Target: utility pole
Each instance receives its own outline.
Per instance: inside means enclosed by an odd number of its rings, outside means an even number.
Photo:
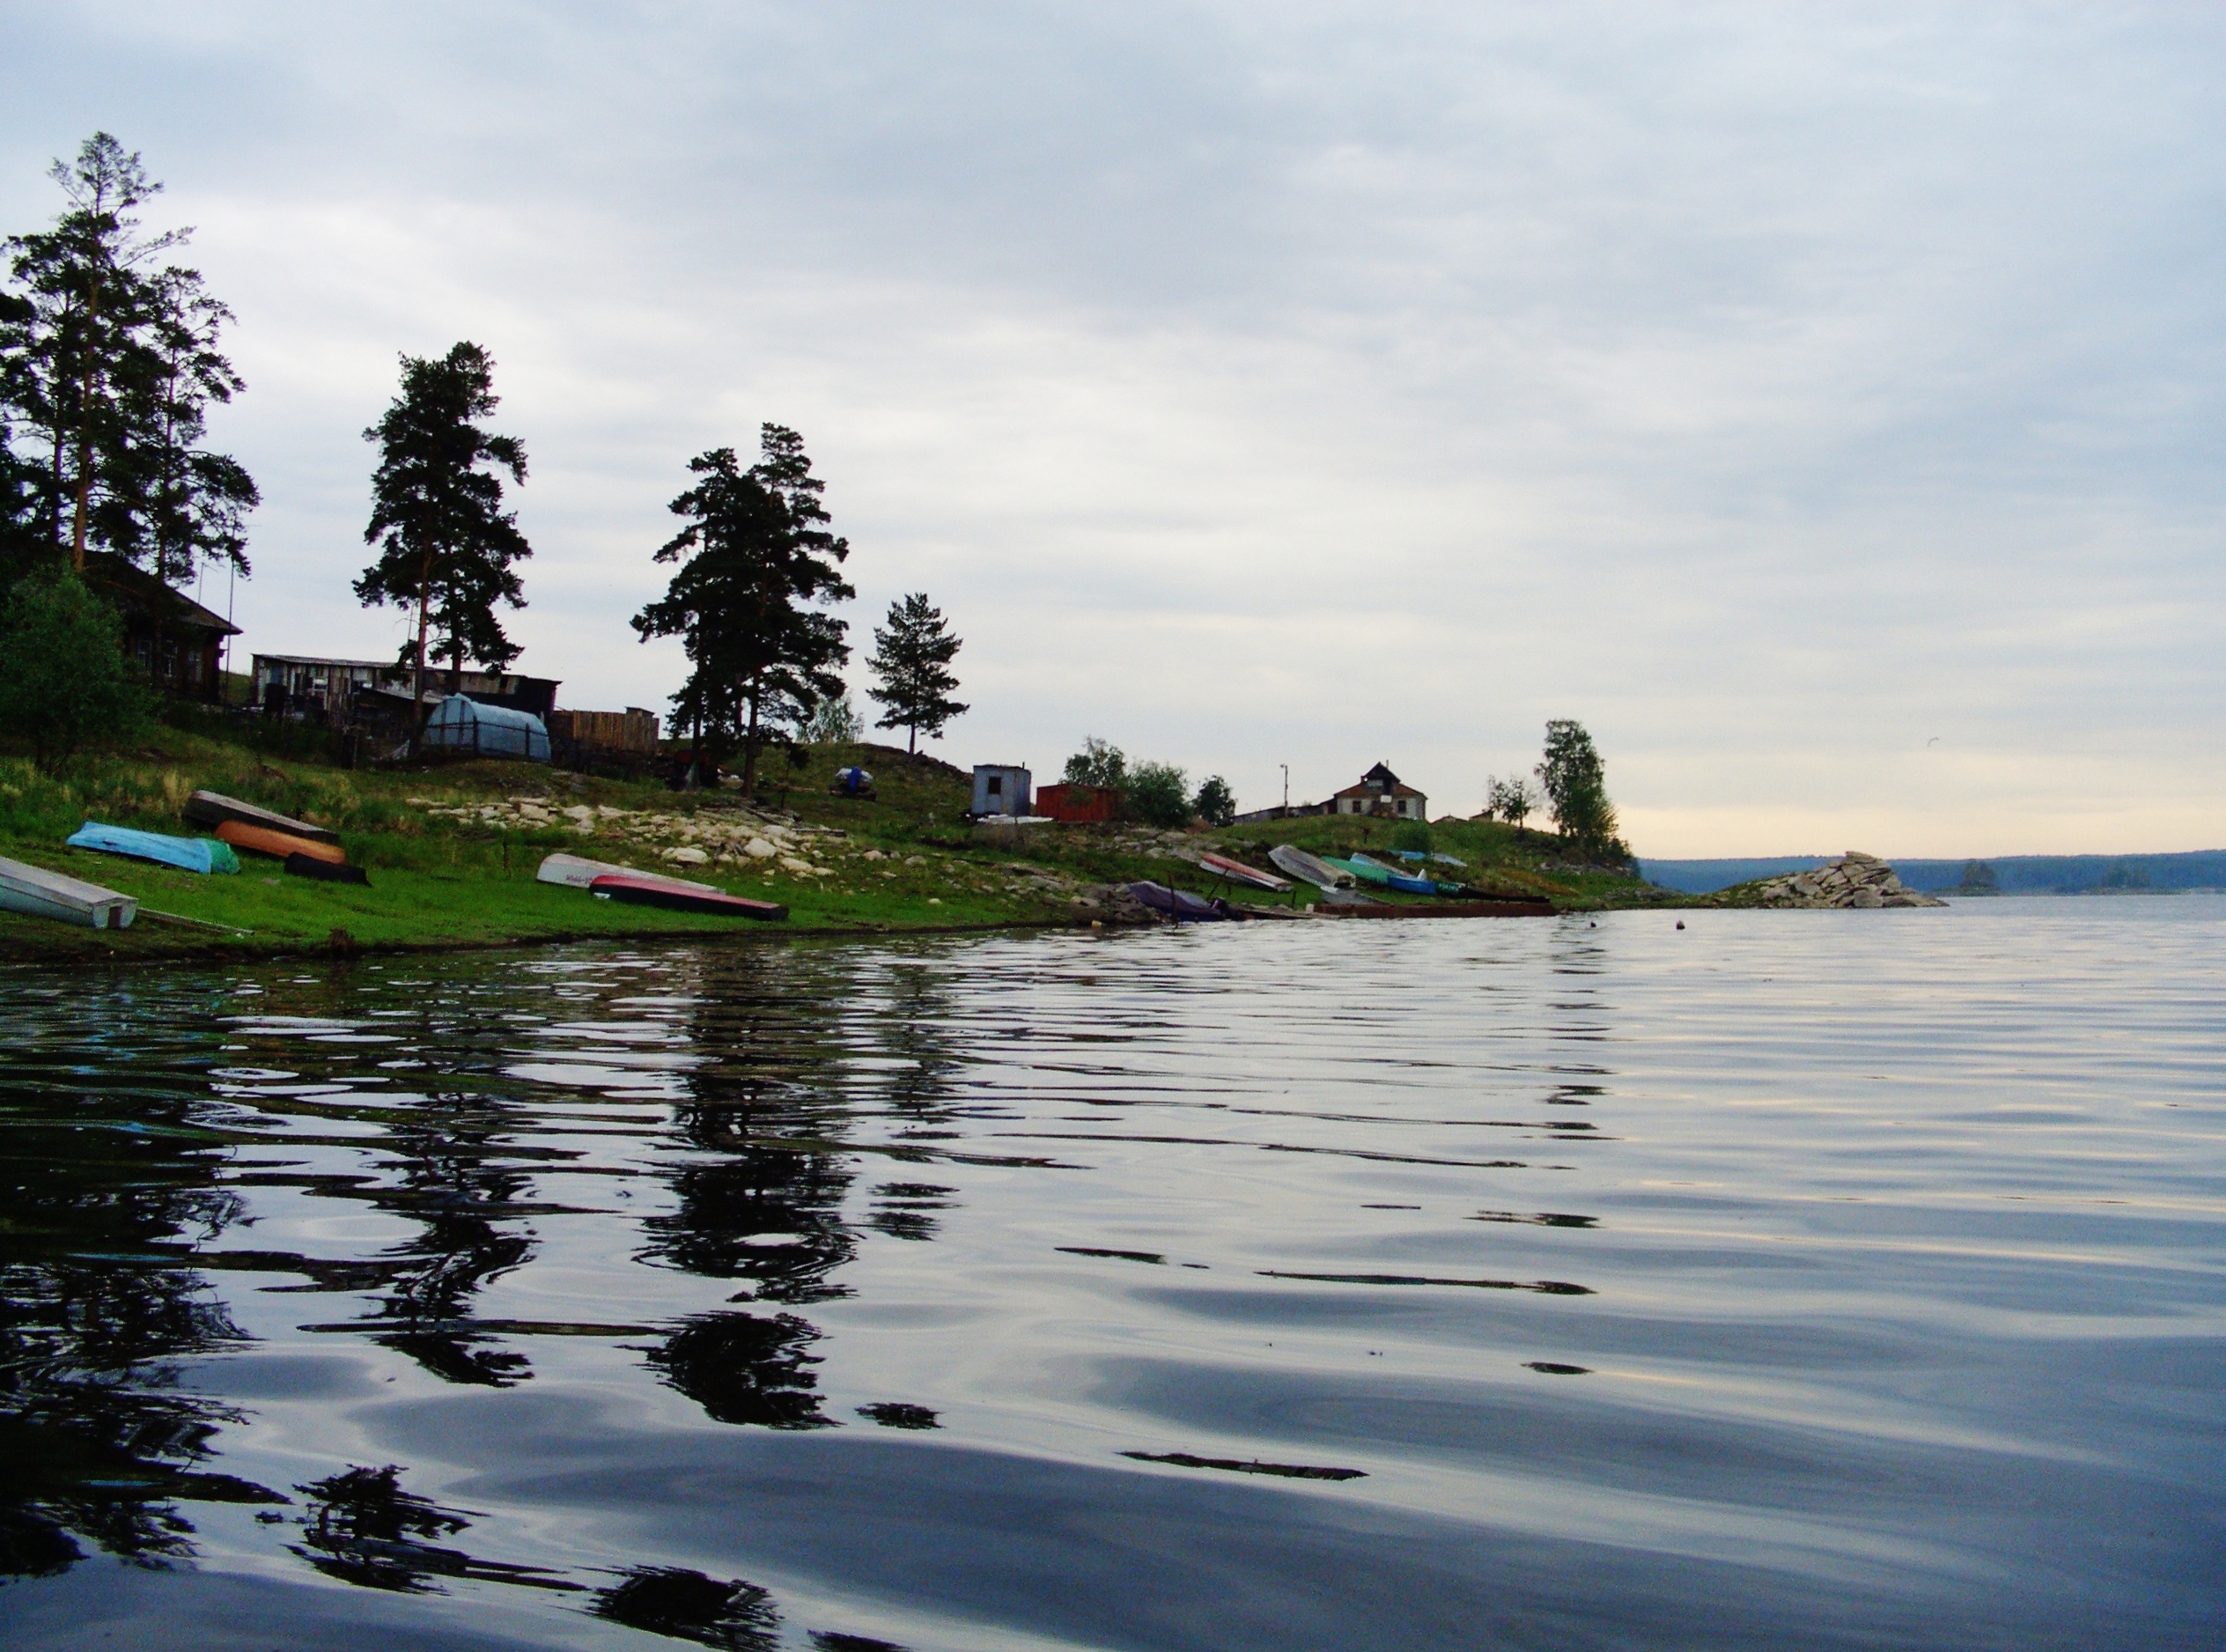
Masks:
[[[1288,781],[1288,766],[1286,763],[1279,765],[1283,775],[1283,807],[1287,811],[1289,805]]]

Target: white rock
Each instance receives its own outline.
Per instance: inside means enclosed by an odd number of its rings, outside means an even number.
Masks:
[[[778,852],[774,844],[762,837],[754,837],[744,847],[743,852],[754,859],[763,859],[773,858]]]
[[[701,848],[691,846],[682,846],[668,849],[664,852],[663,858],[669,861],[690,865],[701,865],[706,863],[711,857]]]

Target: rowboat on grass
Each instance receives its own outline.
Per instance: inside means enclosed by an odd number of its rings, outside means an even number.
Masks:
[[[1417,865],[1428,861],[1464,868],[1469,864],[1461,858],[1444,852],[1427,852],[1402,849],[1394,849],[1388,852],[1405,862]]]
[[[333,830],[296,820],[243,801],[204,790],[197,790],[189,796],[181,812],[188,821],[214,828],[229,822],[281,831],[305,840],[337,846],[340,840]]]
[[[188,838],[88,822],[65,841],[68,846],[136,858],[199,874],[236,874],[240,870],[237,858],[229,844],[214,838]]]
[[[1366,881],[1409,893],[1435,895],[1442,892],[1440,885],[1433,879],[1407,874],[1375,862],[1364,854],[1357,853],[1347,860],[1332,864],[1346,866]]]
[[[136,899],[105,888],[14,860],[0,857],[0,910],[51,918],[87,927],[120,929],[129,927],[138,909]]]
[[[1199,854],[1199,864],[1205,869],[1230,881],[1263,889],[1280,893],[1288,891],[1293,887],[1290,882],[1228,857],[1209,852]]]
[[[300,852],[288,854],[283,868],[288,874],[317,881],[368,886],[369,879],[362,867],[328,860]]]
[[[646,880],[701,893],[723,894],[715,886],[559,852],[547,855],[535,874],[538,881],[587,890],[597,878],[608,876]]]
[[[1279,844],[1270,851],[1270,859],[1280,869],[1294,877],[1324,889],[1351,887],[1355,881],[1353,874],[1332,865],[1323,859],[1290,844]]]
[[[587,886],[595,897],[669,910],[772,921],[785,920],[790,916],[786,906],[732,896],[700,886],[684,886],[666,880],[630,874],[598,876]]]
[[[309,839],[290,831],[227,820],[216,826],[216,837],[235,848],[283,860],[296,853],[337,865],[345,864],[346,853],[337,844]]]

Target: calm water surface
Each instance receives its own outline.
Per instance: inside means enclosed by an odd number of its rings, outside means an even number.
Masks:
[[[2226,1626],[2226,900],[2006,900],[1921,913],[1625,915],[1543,921],[1235,926],[1134,935],[549,953],[70,977],[0,974],[0,1108],[8,1200],[0,1230],[0,1641],[11,1646],[1438,1648],[2216,1647]]]

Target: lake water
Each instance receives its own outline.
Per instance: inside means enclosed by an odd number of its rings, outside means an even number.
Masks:
[[[11,1646],[1424,1648],[2216,1647],[2226,1621],[2226,900],[1974,902],[1936,912],[1631,914],[1553,920],[1225,926],[1166,933],[509,954],[0,979],[0,1112],[6,1158],[0,1642]]]

